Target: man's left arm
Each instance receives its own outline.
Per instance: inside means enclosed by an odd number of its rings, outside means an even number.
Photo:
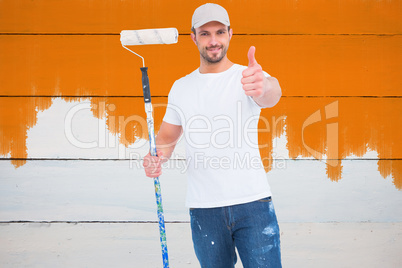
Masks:
[[[275,106],[279,101],[281,97],[282,93],[281,88],[277,79],[273,77],[267,77],[265,76],[261,66],[257,62],[255,58],[255,47],[251,46],[248,52],[248,59],[249,61],[248,68],[244,70],[242,74],[243,76],[241,82],[246,95],[251,96],[258,105],[264,108],[271,107]]]

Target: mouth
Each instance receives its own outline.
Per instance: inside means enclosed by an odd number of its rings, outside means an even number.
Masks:
[[[214,53],[220,52],[219,51],[223,48],[220,46],[216,46],[212,47],[207,47],[207,51]]]

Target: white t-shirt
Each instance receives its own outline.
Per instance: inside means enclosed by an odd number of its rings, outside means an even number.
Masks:
[[[188,184],[186,202],[186,206],[192,208],[206,208],[226,206],[251,202],[271,195],[265,172],[258,147],[258,121],[261,109],[253,99],[245,94],[241,83],[242,71],[248,67],[235,64],[225,72],[201,74],[198,69],[175,82],[169,94],[167,110],[163,120],[168,123],[183,126],[183,134],[186,144],[186,155]]]

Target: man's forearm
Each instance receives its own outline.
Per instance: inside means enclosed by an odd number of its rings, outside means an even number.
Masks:
[[[158,135],[156,137],[156,143],[157,151],[158,151],[162,154],[164,162],[165,161],[166,161],[170,158],[175,147],[183,131],[181,126],[174,125],[166,123],[167,122],[162,122]]]
[[[166,141],[163,137],[157,136],[156,139],[156,145],[157,151],[162,152],[164,162],[165,161],[167,161],[171,156],[174,150],[177,141],[172,142]]]
[[[277,79],[273,77],[266,77],[265,79],[268,81],[264,81],[264,93],[262,96],[254,98],[257,104],[258,104],[262,107],[266,107],[267,108],[275,106],[279,101],[282,95],[282,93],[281,88]]]

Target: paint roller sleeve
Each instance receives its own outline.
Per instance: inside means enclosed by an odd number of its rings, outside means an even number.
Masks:
[[[120,36],[120,40],[122,45],[140,45],[163,44],[170,44],[177,43],[178,39],[178,32],[176,28],[163,28],[161,29],[155,29],[133,30],[125,30],[121,31]]]

